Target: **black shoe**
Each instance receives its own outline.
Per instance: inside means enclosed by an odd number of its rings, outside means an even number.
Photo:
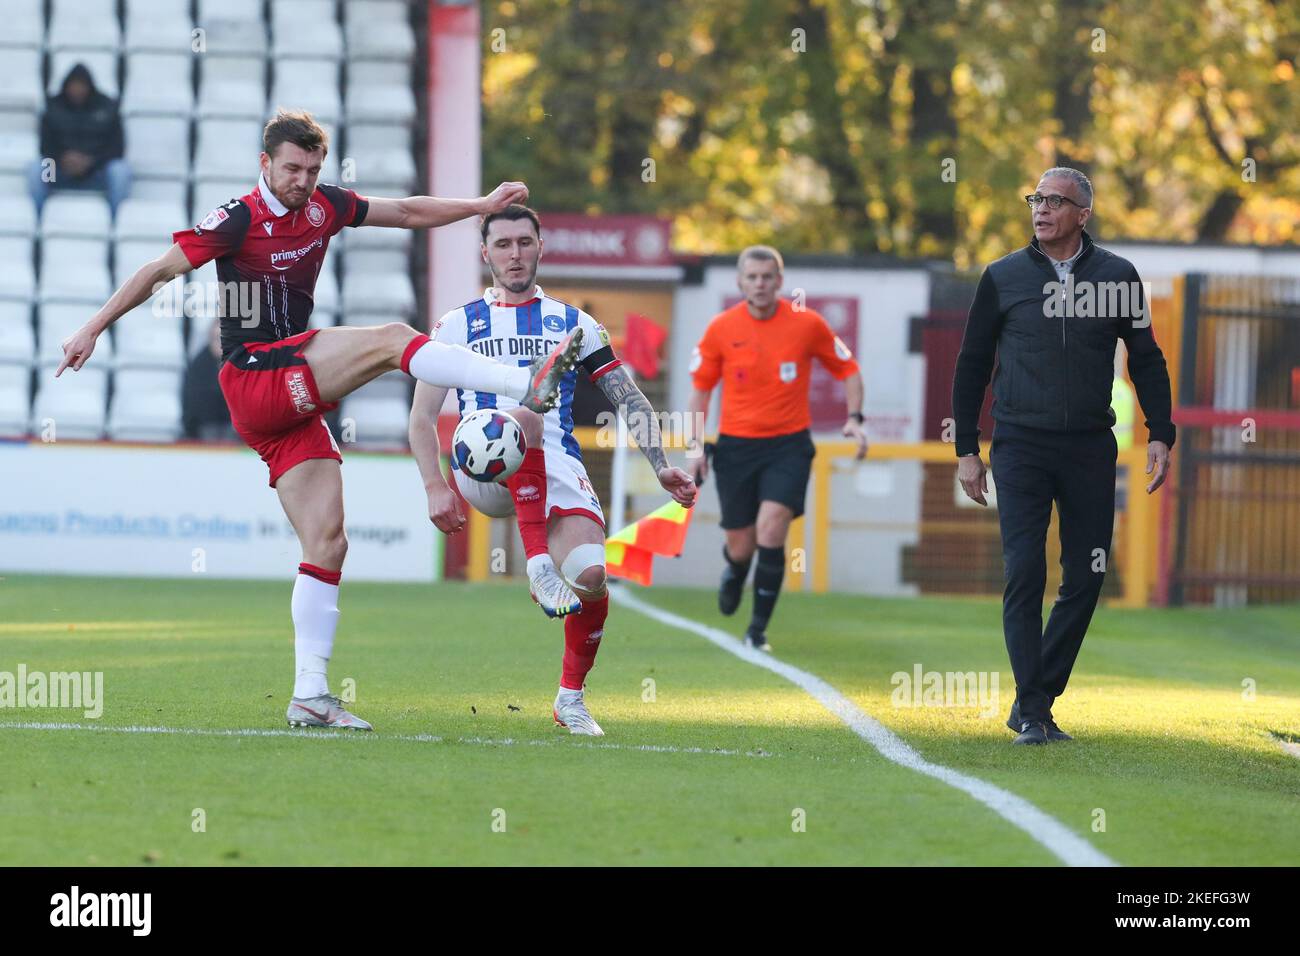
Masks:
[[[729,616],[735,613],[741,602],[748,569],[743,574],[737,573],[727,554],[725,545],[723,550],[724,560],[724,568],[718,593],[718,605],[720,613],[725,616]]]
[[[1007,727],[1014,732],[1020,733],[1021,723],[1018,699],[1013,702],[1008,720],[1006,722]]]
[[[755,631],[751,629],[746,632],[743,639],[745,645],[764,652],[771,653],[772,649],[764,633]]]
[[[1044,724],[1046,731],[1047,737],[1049,741],[1065,741],[1075,739],[1060,729],[1053,720],[1049,718]]]
[[[1022,726],[1021,731],[1012,743],[1019,745],[1047,744],[1048,740],[1045,722],[1026,721]]]

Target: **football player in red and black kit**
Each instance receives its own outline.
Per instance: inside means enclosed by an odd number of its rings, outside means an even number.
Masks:
[[[142,266],[84,326],[63,342],[64,357],[55,374],[82,368],[104,330],[172,279],[216,259],[220,289],[222,364],[218,378],[237,432],[267,463],[270,478],[303,549],[290,607],[295,630],[296,681],[287,715],[290,725],[372,729],[370,724],[347,712],[328,689],[326,671],[338,618],[338,585],[346,550],[340,452],[323,418],[345,396],[379,375],[397,368],[430,385],[511,395],[539,413],[554,406],[561,378],[574,366],[581,342],[578,330],[528,367],[507,366],[462,347],[435,342],[402,322],[367,328],[308,329],[315,284],[330,238],[346,227],[431,228],[498,211],[527,198],[527,186],[518,182],[503,183],[485,198],[462,200],[417,196],[398,200],[360,196],[348,188],[316,183],[328,146],[327,135],[309,114],[281,111],[265,128],[257,188],[213,210],[197,227],[173,233],[174,245],[158,259]]]

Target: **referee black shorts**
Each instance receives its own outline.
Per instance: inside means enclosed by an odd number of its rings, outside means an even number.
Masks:
[[[802,515],[815,447],[808,429],[789,434],[762,438],[745,438],[719,434],[711,461],[721,505],[721,528],[729,530],[743,528],[755,524],[761,501],[774,501],[789,507],[796,517]]]

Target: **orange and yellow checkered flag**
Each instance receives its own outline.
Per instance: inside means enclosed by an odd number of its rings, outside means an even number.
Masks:
[[[653,578],[653,555],[676,557],[682,553],[692,511],[672,501],[612,535],[606,541],[607,574],[626,579],[649,587]]]

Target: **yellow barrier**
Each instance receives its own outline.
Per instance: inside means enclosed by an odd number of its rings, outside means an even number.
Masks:
[[[819,442],[812,469],[813,499],[811,513],[792,523],[789,540],[802,546],[805,560],[793,562],[788,577],[790,589],[802,590],[810,583],[812,592],[823,593],[830,591],[831,479],[837,462],[854,460],[858,446],[848,441]],[[1137,444],[1119,454],[1119,464],[1128,466],[1128,505],[1119,526],[1117,544],[1124,572],[1122,596],[1114,603],[1125,608],[1146,606],[1154,579],[1154,550],[1150,545],[1156,533],[1156,504],[1145,491],[1146,446]],[[867,461],[917,461],[957,466],[953,445],[942,442],[884,443],[871,444]],[[488,577],[491,519],[470,508],[468,519],[467,579],[481,582]],[[608,444],[609,433],[590,427],[573,430],[580,444],[591,446]],[[683,447],[680,438],[667,438],[668,447]],[[982,452],[986,464],[988,460],[986,448]],[[636,447],[629,438],[628,447]]]

